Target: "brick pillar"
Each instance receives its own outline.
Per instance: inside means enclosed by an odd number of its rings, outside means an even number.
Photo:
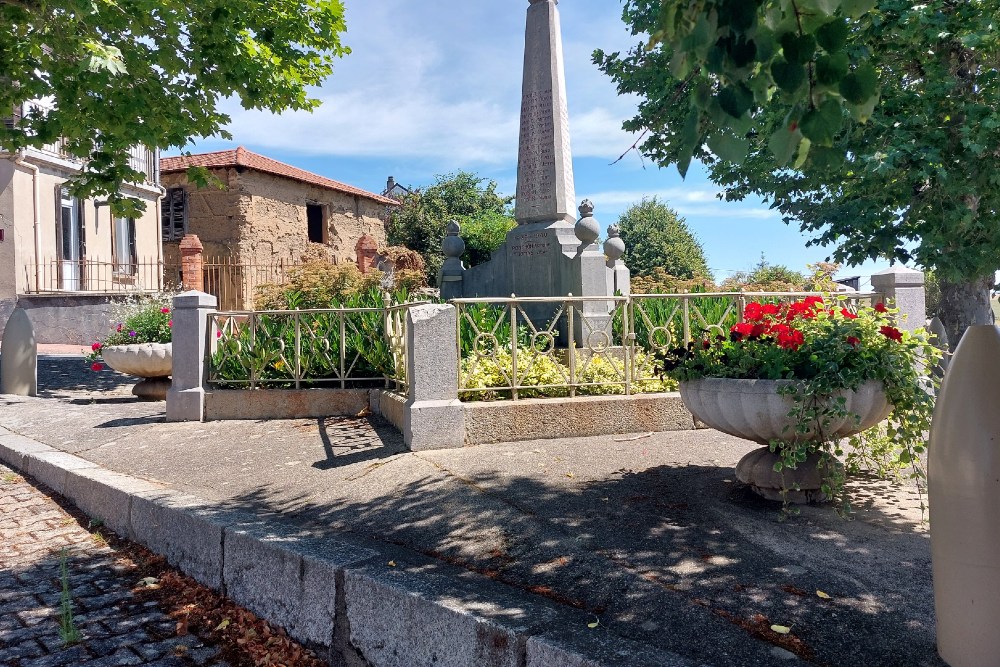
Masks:
[[[359,239],[356,245],[356,254],[358,267],[362,274],[365,274],[375,266],[375,262],[378,252],[378,247],[376,242],[372,237],[367,234],[363,234]]]
[[[203,260],[203,247],[197,235],[187,233],[182,239],[179,246],[182,262],[182,283],[185,290],[204,292]]]

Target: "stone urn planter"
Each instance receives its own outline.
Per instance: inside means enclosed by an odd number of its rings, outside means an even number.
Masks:
[[[817,436],[814,432],[795,435],[795,421],[787,416],[794,406],[793,397],[777,393],[779,389],[794,382],[790,380],[756,380],[721,378],[703,378],[680,383],[680,391],[684,404],[696,419],[722,432],[759,443],[765,446],[746,454],[737,464],[735,477],[765,498],[800,503],[821,501],[825,499],[821,489],[822,481],[829,471],[818,466],[819,454],[813,454],[793,470],[774,471],[774,464],[781,458],[767,446],[772,439],[787,439],[808,440]],[[843,390],[834,395],[833,400],[842,396],[846,402],[847,416],[830,424],[826,437],[840,439],[863,431],[886,419],[892,408],[879,381],[871,381],[862,385],[855,391]]]
[[[172,343],[144,343],[130,345],[108,346],[101,349],[101,355],[105,363],[112,369],[122,373],[144,378],[132,388],[133,395],[146,400],[165,400],[166,394],[170,387],[172,370]]]

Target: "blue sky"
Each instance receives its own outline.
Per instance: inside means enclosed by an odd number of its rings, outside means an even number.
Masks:
[[[437,0],[429,4],[404,0],[346,0],[348,31],[344,38],[354,52],[339,62],[333,75],[316,94],[324,102],[316,112],[273,115],[242,110],[236,103],[223,104],[232,117],[233,143],[208,138],[185,148],[197,153],[239,145],[273,158],[378,193],[390,174],[403,185],[421,186],[432,183],[436,175],[463,169],[497,181],[501,193],[515,193],[523,33],[528,0]],[[727,203],[715,199],[718,190],[696,166],[683,181],[672,166],[661,169],[634,153],[612,164],[635,140],[621,130],[621,122],[635,114],[636,98],[617,95],[614,84],[591,64],[592,50],[623,51],[636,42],[621,21],[619,0],[564,0],[560,3],[577,200],[592,199],[602,228],[612,223],[631,204],[654,194],[680,213],[703,244],[709,264],[718,279],[753,266],[764,252],[768,261],[804,271],[805,264],[824,259],[833,249],[809,248],[796,226],[786,226],[761,200]],[[883,262],[842,269],[840,275],[868,275],[889,265]]]

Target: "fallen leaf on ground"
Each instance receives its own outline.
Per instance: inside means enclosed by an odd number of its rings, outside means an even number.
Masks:
[[[653,432],[649,432],[644,434],[629,437],[621,438],[614,438],[613,441],[616,442],[621,442],[632,441],[647,438],[652,436]]]
[[[771,630],[779,634],[788,634],[790,631],[790,627],[775,624],[770,626]]]
[[[817,596],[822,599],[827,600],[831,599],[830,595],[820,590],[817,590],[816,593]]]
[[[391,560],[388,562],[388,566],[392,567],[396,567],[396,565],[395,561]]]

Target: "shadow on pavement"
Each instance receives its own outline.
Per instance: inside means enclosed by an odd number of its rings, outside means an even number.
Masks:
[[[829,507],[808,506],[788,521],[780,521],[780,504],[763,500],[735,484],[732,468],[691,465],[662,465],[639,471],[621,470],[611,478],[572,488],[531,478],[483,474],[446,483],[432,476],[399,486],[369,502],[316,504],[312,496],[266,485],[231,499],[225,504],[296,525],[335,526],[423,554],[559,603],[587,611],[600,620],[601,628],[709,663],[751,665],[775,664],[775,646],[792,652],[811,664],[831,665],[942,665],[935,652],[928,540],[922,526],[861,499],[855,521],[842,519]],[[773,623],[793,628],[784,636],[769,629]]]

